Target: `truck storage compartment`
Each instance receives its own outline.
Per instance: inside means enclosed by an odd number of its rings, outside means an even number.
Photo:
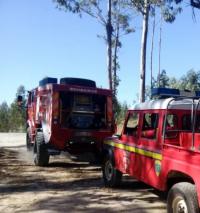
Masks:
[[[86,94],[73,93],[65,92],[61,92],[60,95],[60,122],[61,126],[68,128],[79,129],[96,129],[105,128],[106,126],[106,97],[102,95]]]

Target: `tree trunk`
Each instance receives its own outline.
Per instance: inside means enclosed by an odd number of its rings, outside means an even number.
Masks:
[[[140,86],[139,101],[140,103],[145,101],[145,83],[146,65],[146,55],[147,43],[148,27],[149,9],[149,7],[148,0],[145,0],[144,3],[143,20],[142,31],[141,48],[140,68]]]
[[[113,61],[113,94],[116,98],[117,94],[117,83],[118,85],[117,78],[117,53],[118,49],[119,37],[119,25],[118,25],[116,30],[116,34],[114,50]]]
[[[152,36],[151,49],[151,60],[150,64],[151,62],[151,68],[150,66],[151,70],[151,90],[153,87],[153,57],[154,43],[155,28],[156,14],[156,13],[155,11],[153,22]]]
[[[113,30],[111,20],[111,0],[108,0],[108,15],[106,28],[107,36],[107,65],[108,73],[109,85],[109,89],[113,90],[112,83],[112,32]]]
[[[161,12],[160,21],[160,33],[159,37],[160,35],[159,40],[159,59],[158,74],[158,78],[159,76],[158,83],[158,87],[160,87],[160,82],[161,68],[161,51],[162,37],[162,14]]]

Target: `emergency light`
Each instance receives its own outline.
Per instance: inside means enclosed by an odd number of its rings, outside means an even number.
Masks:
[[[156,98],[160,98],[161,100],[161,98],[178,97],[193,97],[200,98],[200,91],[181,90],[177,89],[169,88],[153,88],[151,91],[152,97]]]
[[[47,84],[57,84],[57,78],[47,77],[43,78],[43,79],[39,81],[39,86],[45,86]]]

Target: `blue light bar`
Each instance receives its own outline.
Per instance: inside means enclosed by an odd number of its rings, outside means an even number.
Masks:
[[[200,91],[195,91],[196,97],[199,97],[200,99]]]
[[[154,97],[164,98],[171,97],[179,97],[180,95],[180,91],[178,89],[166,88],[153,88],[151,92],[153,98]]]
[[[162,98],[177,97],[193,97],[200,98],[200,91],[195,91],[195,92],[187,90],[182,90],[170,88],[153,88],[151,91],[152,97]]]
[[[51,83],[52,84],[56,84],[57,82],[57,78],[47,77],[45,78],[44,78],[40,81],[39,82],[39,86],[45,86],[47,84]]]

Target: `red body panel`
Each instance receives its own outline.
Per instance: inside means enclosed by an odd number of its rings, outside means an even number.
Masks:
[[[31,139],[34,144],[35,135],[38,127],[43,130],[45,141],[54,148],[59,150],[68,151],[72,153],[79,153],[91,151],[98,150],[96,151],[101,151],[104,138],[111,136],[114,132],[114,128],[112,106],[112,101],[107,104],[108,100],[111,100],[112,94],[110,90],[96,88],[84,87],[72,85],[48,84],[30,91],[27,106],[27,125],[31,131]],[[106,102],[105,105],[105,110],[106,122],[105,127],[96,129],[78,129],[71,127],[66,127],[61,124],[61,100],[60,93],[62,92],[69,94],[75,94],[94,95],[101,96],[105,97]],[[72,147],[69,143],[73,140],[74,144]],[[88,139],[92,144],[93,145],[88,144]]]
[[[113,138],[109,138],[104,141],[105,149],[112,149],[114,154],[115,168],[124,173],[126,173],[162,191],[167,190],[168,179],[176,177],[178,178],[182,177],[186,178],[195,184],[197,190],[199,203],[200,203],[200,133],[196,131],[194,134],[194,145],[192,149],[192,135],[191,129],[184,129],[183,125],[184,125],[183,117],[190,115],[190,110],[177,110],[175,109],[166,111],[165,109],[151,109],[147,110],[129,110],[127,114],[122,133],[119,139]],[[153,129],[144,129],[144,115],[149,113],[150,114],[158,114],[159,119],[157,122],[157,126]],[[130,131],[130,127],[128,125],[128,119],[135,113],[139,114],[139,121],[136,128],[134,126],[135,132],[129,135],[128,130]],[[164,125],[166,114],[175,116],[178,118],[175,126],[169,127]],[[166,130],[166,134],[164,138],[163,130],[165,126]],[[178,130],[173,132],[173,128]],[[152,138],[154,134],[156,138]]]

